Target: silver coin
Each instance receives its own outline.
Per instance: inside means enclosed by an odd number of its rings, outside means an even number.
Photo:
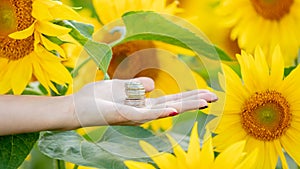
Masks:
[[[125,84],[125,89],[128,90],[144,90],[144,87],[141,82],[131,81],[126,83]]]
[[[128,98],[140,98],[145,95],[145,90],[126,90],[125,92]]]
[[[130,81],[130,82],[125,83],[125,91],[126,97],[127,95],[125,102],[124,100],[124,104],[131,106],[138,107],[144,107],[145,105],[145,90],[143,85],[142,84],[142,83],[134,81]]]
[[[126,105],[137,107],[139,108],[144,107],[145,107],[145,100],[143,99],[126,99],[124,103]]]

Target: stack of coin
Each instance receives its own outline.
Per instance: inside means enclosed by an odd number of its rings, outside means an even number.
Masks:
[[[142,83],[134,81],[130,81],[130,82],[125,83],[125,92],[127,97],[124,103],[127,105],[137,107],[144,107],[145,105],[145,90],[143,85],[142,84]]]

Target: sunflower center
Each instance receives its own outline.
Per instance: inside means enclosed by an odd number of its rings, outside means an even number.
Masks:
[[[292,5],[294,1],[295,0],[251,0],[251,2],[254,8],[258,14],[267,19],[274,20],[279,20],[284,16],[290,12],[290,8]]]
[[[10,60],[17,60],[22,58],[31,53],[34,49],[34,39],[33,35],[25,39],[19,40],[13,39],[8,37],[9,34],[16,31],[20,31],[25,29],[29,27],[34,21],[34,19],[31,15],[32,7],[32,0],[0,0],[1,5],[0,8],[0,57],[6,58]]]
[[[3,0],[1,1],[0,12],[0,36],[5,36],[12,32],[14,32],[16,29],[16,21],[12,6],[10,4],[7,0],[4,1],[4,3]]]
[[[265,141],[271,141],[280,137],[290,126],[291,118],[290,108],[289,104],[282,94],[276,91],[270,91],[268,90],[263,92],[258,92],[251,96],[245,103],[242,109],[241,115],[241,119],[242,125],[245,131],[250,135],[260,140]]]
[[[144,59],[144,55],[148,52],[141,52],[145,49],[150,49],[155,47],[153,42],[140,40],[141,41],[133,41],[127,42],[123,44],[118,45],[112,48],[113,54],[113,56],[108,69],[108,73],[111,77],[118,78],[132,78],[132,76],[141,76],[138,74],[140,70],[143,70],[143,68],[148,68],[150,65],[154,67],[159,65],[156,57],[154,54],[151,59],[152,60],[146,60]]]

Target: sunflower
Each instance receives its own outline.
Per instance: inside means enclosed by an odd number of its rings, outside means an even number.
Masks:
[[[55,37],[67,34],[69,33],[70,29],[54,24],[50,21],[63,19],[76,20],[80,18],[77,13],[70,8],[62,4],[58,1],[46,0],[22,0],[18,1],[12,0],[1,1],[0,14],[1,12],[0,22],[1,28],[0,39],[0,64],[2,69],[0,71],[0,94],[4,94],[11,90],[15,94],[21,94],[29,83],[33,76],[45,87],[50,95],[50,89],[57,93],[59,93],[52,82],[62,85],[72,82],[72,78],[66,68],[61,63],[65,57],[65,53],[63,48],[49,40],[47,37]]]
[[[200,88],[206,88],[207,86],[205,82],[201,77],[196,78],[190,74],[192,74],[190,70],[186,70],[185,64],[179,61],[179,59],[172,56],[158,56],[161,52],[151,55],[151,59],[141,59],[144,53],[141,54],[138,52],[153,48],[160,48],[167,49],[162,44],[151,41],[132,41],[112,47],[113,56],[108,69],[108,73],[111,78],[123,78],[121,79],[145,76],[154,78],[156,89],[147,96],[156,97],[168,94],[177,93],[181,91],[191,90],[197,88],[197,83]],[[166,0],[146,0],[148,1],[140,0],[92,0],[96,12],[103,25],[104,23],[103,29],[94,34],[94,40],[109,43],[117,39],[114,35],[107,33],[107,29],[111,28],[109,23],[119,20],[123,14],[130,11],[143,10],[148,10],[168,14],[174,14],[182,11],[182,9],[178,8],[178,1],[167,2]],[[74,89],[76,90],[86,83],[94,81],[95,74],[97,69],[95,64],[89,63],[81,69],[78,76],[74,80]],[[150,127],[156,131],[160,129],[166,130],[171,128],[172,118],[167,118],[151,122],[144,125],[146,128]],[[124,69],[119,69],[121,65],[125,63],[124,61],[129,56],[133,56],[137,59],[125,66]],[[176,53],[178,49],[173,50],[169,48],[167,50]],[[147,68],[140,72],[135,71],[133,70]],[[98,76],[97,80],[103,80],[103,76]],[[178,70],[184,70],[176,73],[169,73]],[[83,72],[94,72],[87,75]],[[97,75],[101,74],[98,70]],[[149,68],[150,65],[155,68]]]
[[[218,15],[217,10],[220,5],[220,0],[179,0],[180,4],[178,5],[185,11],[177,14],[177,15],[186,19],[200,29],[208,38],[211,42],[221,48],[233,58],[235,58],[235,54],[240,52],[237,42],[230,39],[230,28],[226,27],[222,22],[219,21],[224,20],[222,16]]]
[[[164,169],[176,168],[185,169],[200,169],[205,168],[216,169],[225,167],[229,169],[245,168],[252,168],[255,162],[256,153],[254,152],[248,155],[243,152],[243,150],[245,143],[244,141],[236,143],[229,147],[223,152],[216,157],[214,155],[212,140],[210,133],[206,131],[205,141],[202,147],[200,147],[197,126],[197,121],[192,130],[191,134],[190,141],[187,152],[185,152],[182,148],[173,138],[168,135],[169,140],[173,147],[174,154],[163,152],[159,152],[151,145],[144,141],[140,141],[140,145],[147,155],[149,155],[159,168]],[[130,169],[155,169],[155,167],[148,163],[139,162],[135,161],[128,160],[124,161],[125,165]]]
[[[148,1],[142,0],[92,0],[94,5],[94,7],[100,19],[103,24],[107,24],[117,19],[121,18],[122,15],[127,12],[132,11],[139,11],[141,10],[152,11],[169,14],[175,14],[182,11],[182,9],[178,8],[178,2],[179,1],[175,0],[170,3],[167,3],[167,0],[146,0]]]
[[[82,18],[82,20],[84,23],[88,23],[93,25],[95,30],[98,30],[102,25],[99,21],[95,13],[95,10],[91,0],[77,1],[79,0],[60,0],[63,4],[77,8],[76,11]]]
[[[224,19],[226,23],[232,30],[230,35],[232,40],[237,40],[240,47],[248,52],[252,53],[257,45],[260,45],[267,56],[267,60],[270,65],[271,61],[271,56],[275,46],[279,44],[282,50],[284,57],[285,65],[289,66],[294,64],[294,61],[297,56],[300,44],[300,34],[298,30],[300,29],[300,15],[299,11],[300,5],[300,0],[222,0],[219,12],[225,17]]]
[[[279,156],[282,162],[283,168],[288,168],[284,153],[287,152],[296,163],[300,166],[300,156],[299,152],[300,142],[300,101],[299,97],[300,91],[299,87],[300,81],[298,77],[300,70],[300,66],[297,66],[289,75],[284,78],[284,61],[279,47],[277,46],[273,52],[271,66],[268,65],[263,52],[258,46],[255,51],[255,57],[242,51],[242,55],[236,55],[241,67],[242,81],[232,69],[224,64],[224,76],[220,76],[221,80],[225,78],[226,90],[226,99],[223,114],[212,120],[209,126],[216,126],[215,132],[217,135],[212,139],[217,151],[222,151],[228,146],[237,141],[246,140],[245,151],[248,152],[252,151],[254,147],[258,147],[258,153],[259,159],[256,163],[256,168],[275,168]]]

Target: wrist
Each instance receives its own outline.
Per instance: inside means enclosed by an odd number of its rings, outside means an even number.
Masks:
[[[62,112],[63,117],[60,119],[65,119],[60,123],[63,124],[63,125],[61,129],[64,130],[71,130],[76,129],[81,127],[80,123],[79,122],[78,118],[75,111],[75,105],[73,95],[68,95],[66,96],[61,96],[61,101],[66,109]]]

